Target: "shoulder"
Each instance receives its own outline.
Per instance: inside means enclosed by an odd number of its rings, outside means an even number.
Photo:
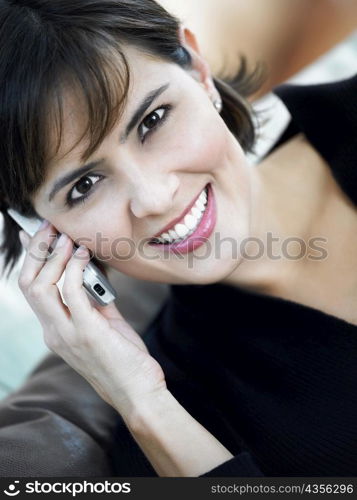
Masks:
[[[355,139],[357,124],[357,101],[355,97],[357,90],[357,75],[347,79],[329,83],[310,85],[296,85],[286,84],[277,88],[273,91],[286,105],[292,117],[291,124],[279,142],[280,144],[298,133],[303,133],[309,142],[325,161],[339,185],[352,201],[357,204],[357,143]]]

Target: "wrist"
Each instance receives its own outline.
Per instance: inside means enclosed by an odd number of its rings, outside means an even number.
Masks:
[[[151,393],[142,397],[134,403],[132,403],[123,416],[123,418],[129,430],[136,434],[144,434],[149,430],[151,422],[160,420],[162,418],[166,418],[170,412],[178,402],[167,388],[164,388],[153,393]]]
[[[189,414],[175,398],[170,391],[166,389],[142,399],[126,421],[127,427],[159,476],[179,477],[198,476],[234,457],[214,436]]]
[[[146,426],[147,422],[154,418],[158,418],[167,412],[172,405],[172,400],[176,401],[166,387],[145,395],[141,395],[133,400],[128,401],[124,404],[116,405],[116,409],[120,414],[129,430],[133,432],[143,432]]]

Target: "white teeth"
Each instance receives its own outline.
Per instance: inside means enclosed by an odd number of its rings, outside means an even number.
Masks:
[[[203,191],[200,196],[199,199],[201,201],[203,202],[201,203],[205,203],[207,200],[206,192],[204,191]]]
[[[198,199],[195,205],[199,210],[201,210],[202,213],[205,209],[205,205],[199,200]]]
[[[161,236],[162,238],[169,241],[170,243],[172,240],[171,236],[167,233],[163,233]]]
[[[202,213],[199,209],[194,206],[191,211],[192,214],[196,219],[200,218],[200,217]]]
[[[184,221],[185,224],[188,228],[190,230],[196,227],[198,219],[192,215],[189,214],[185,216]]]
[[[154,239],[162,243],[177,243],[188,236],[192,234],[196,229],[201,219],[206,208],[207,200],[207,195],[206,191],[203,191],[192,208],[190,213],[186,215],[184,219],[184,223],[180,223],[175,225],[174,229],[171,229],[157,237]]]
[[[179,238],[178,234],[173,230],[169,230],[168,232],[172,239],[175,240]]]
[[[188,234],[189,230],[190,229],[183,224],[177,224],[176,223],[175,230],[179,237],[183,238],[184,237]]]

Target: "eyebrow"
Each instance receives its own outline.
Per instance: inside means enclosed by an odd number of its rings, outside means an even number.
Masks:
[[[124,143],[131,132],[137,124],[144,113],[159,96],[169,87],[169,82],[163,85],[147,94],[133,114],[126,127],[124,133],[120,138],[120,143]],[[54,184],[50,192],[48,199],[51,202],[56,194],[64,187],[89,171],[103,164],[105,160],[103,158],[80,167],[59,178]]]

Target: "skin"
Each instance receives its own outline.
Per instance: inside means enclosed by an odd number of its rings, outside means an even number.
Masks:
[[[355,284],[350,277],[339,279],[338,288],[345,300],[337,308],[335,298],[328,295],[328,290],[336,290],[335,278],[331,277],[330,268],[339,269],[346,260],[339,249],[341,238],[351,241],[356,218],[355,212],[334,181],[328,167],[303,137],[295,138],[256,168],[251,168],[238,142],[232,135],[212,104],[217,95],[208,64],[201,56],[194,36],[187,30],[182,33],[183,41],[193,57],[193,69],[190,73],[176,65],[146,56],[131,46],[126,49],[127,57],[131,61],[132,85],[123,117],[90,160],[106,159],[106,165],[92,172],[105,177],[92,188],[92,194],[85,202],[70,209],[65,205],[65,196],[74,183],[63,189],[52,202],[48,203],[48,193],[58,176],[70,171],[78,165],[85,143],[68,153],[83,127],[83,110],[76,95],[69,95],[65,111],[64,140],[56,161],[50,166],[47,180],[33,200],[38,213],[76,241],[82,241],[99,258],[115,269],[137,278],[156,282],[204,284],[222,282],[297,301],[354,322]],[[212,185],[218,209],[215,231],[221,239],[230,238],[240,243],[250,236],[266,242],[268,232],[283,241],[290,237],[300,238],[308,245],[312,237],[328,238],[329,243],[322,246],[330,255],[322,261],[260,258],[251,260],[233,256],[231,245],[221,245],[220,259],[213,250],[208,255],[205,245],[189,256],[165,258],[162,250],[145,245],[144,250],[127,259],[129,244],[118,241],[118,237],[128,239],[136,246],[148,240],[169,222],[179,215],[202,190],[209,181]],[[167,83],[171,85],[149,108],[146,115],[166,104],[173,105],[166,121],[142,143],[134,130],[124,144],[117,140],[135,107],[146,93]],[[350,221],[344,225],[332,223],[336,218],[336,198],[341,200],[338,206],[338,219]],[[244,246],[249,256],[256,254],[256,246]],[[289,253],[297,256],[301,247],[290,245]],[[330,210],[321,211],[322,204],[331,208],[331,217],[321,217]],[[98,233],[106,237],[106,242],[96,245]],[[346,261],[352,266],[356,263],[351,252]],[[208,241],[215,250],[213,234]],[[306,290],[305,279],[310,283],[310,291]],[[299,163],[290,159],[299,157]],[[324,296],[322,285],[327,289]]]
[[[117,255],[105,261],[112,267],[140,279],[173,283],[203,284],[221,282],[297,301],[328,312],[357,324],[354,305],[357,297],[356,277],[349,271],[356,268],[357,216],[355,209],[334,181],[328,166],[303,136],[297,136],[255,168],[249,164],[239,144],[229,131],[212,103],[217,97],[208,66],[199,53],[193,35],[185,31],[183,41],[193,57],[193,71],[187,72],[175,65],[145,56],[132,47],[127,47],[127,56],[131,63],[132,87],[123,117],[90,160],[105,158],[107,163],[94,173],[105,176],[86,203],[70,210],[64,204],[66,189],[49,204],[48,195],[57,177],[77,167],[84,145],[66,154],[82,130],[83,110],[76,95],[67,95],[65,119],[65,139],[58,158],[49,168],[47,179],[33,199],[36,212],[51,223],[32,238],[20,236],[27,252],[19,278],[20,288],[42,324],[46,344],[84,377],[104,399],[122,415],[129,430],[160,476],[197,476],[232,458],[232,453],[186,411],[167,389],[164,374],[158,362],[152,357],[138,334],[130,327],[114,304],[104,307],[91,303],[82,286],[82,272],[89,259],[88,253],[71,255],[74,240],[87,238],[87,246],[99,258],[109,254],[110,245],[118,236],[130,238],[137,244],[143,239],[150,238],[185,209],[209,181],[212,185],[217,203],[217,223],[215,229],[221,237],[239,241],[250,235],[265,240],[268,230],[282,240],[291,235],[306,240],[316,235],[328,237],[328,259],[317,261],[262,258],[258,261],[232,256],[229,248],[223,248],[219,259],[212,254],[203,259],[195,251],[194,266],[190,268],[188,258],[164,260],[158,248],[149,248],[145,258],[138,253],[129,261]],[[123,144],[119,139],[134,108],[146,93],[169,82],[170,86],[147,112],[169,103],[172,109],[165,122],[142,145],[135,130]],[[55,248],[55,257],[46,260],[48,245],[54,240],[55,228],[65,235]],[[65,270],[63,302],[56,284]],[[94,236],[100,231],[108,240],[99,249]]]
[[[210,181],[214,186],[217,203],[220,207],[217,226],[223,237],[231,236],[231,221],[224,216],[229,212],[240,228],[236,236],[247,236],[249,215],[249,167],[239,143],[235,140],[212,104],[213,96],[217,92],[214,88],[207,64],[197,55],[194,70],[190,73],[174,64],[147,57],[135,49],[128,47],[126,51],[131,67],[133,85],[129,96],[127,108],[121,120],[90,160],[106,157],[106,165],[95,172],[105,175],[105,179],[100,182],[87,202],[69,210],[64,204],[66,189],[60,192],[52,204],[48,204],[48,195],[55,179],[78,165],[83,144],[50,169],[47,181],[34,199],[35,208],[42,217],[48,219],[61,232],[65,232],[74,240],[89,238],[87,246],[100,258],[114,268],[140,279],[162,282],[181,283],[202,283],[220,280],[231,272],[237,264],[226,258],[219,260],[209,258],[195,262],[194,269],[188,267],[187,259],[172,258],[164,260],[162,251],[147,246],[145,256],[137,254],[131,259],[109,258],[111,245],[119,237],[131,239],[137,245],[144,239],[150,239],[162,228],[181,213]],[[142,145],[135,130],[123,145],[117,140],[137,104],[150,91],[167,83],[171,85],[149,109],[148,113],[169,103],[173,107],[165,122]],[[60,158],[72,145],[73,137],[77,138],[83,124],[83,111],[75,105],[73,114],[68,111],[65,123],[65,134],[64,147],[59,153]],[[100,248],[95,248],[95,234],[99,231],[109,239]],[[128,247],[118,245],[117,252],[124,257],[127,253]],[[68,109],[72,110],[72,102],[79,102],[75,95],[68,103]],[[232,182],[232,178],[236,180],[237,189]]]

